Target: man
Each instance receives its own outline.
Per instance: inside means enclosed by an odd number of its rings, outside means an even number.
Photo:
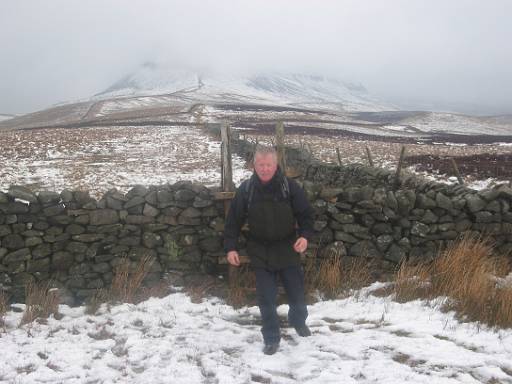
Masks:
[[[262,321],[262,332],[265,345],[263,352],[270,355],[278,350],[280,340],[279,321],[276,309],[277,287],[277,278],[281,278],[289,303],[288,321],[302,337],[310,336],[311,332],[305,323],[308,314],[304,296],[304,277],[300,261],[300,253],[307,249],[309,239],[313,233],[313,211],[303,191],[295,181],[283,175],[277,164],[277,153],[273,148],[258,146],[254,156],[254,175],[240,185],[233,200],[226,220],[224,245],[228,262],[232,265],[239,267],[240,260],[237,248],[237,242],[242,226],[247,219],[249,226],[249,234],[247,242],[247,251],[256,276],[256,288]]]

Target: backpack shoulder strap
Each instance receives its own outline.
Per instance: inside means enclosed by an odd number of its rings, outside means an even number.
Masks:
[[[289,182],[287,177],[283,175],[281,186],[281,190],[284,198],[286,199],[290,199],[290,193]]]
[[[252,177],[245,182],[244,187],[244,195],[246,204],[245,205],[247,213],[248,211],[250,206],[253,198],[254,192],[254,182]]]
[[[254,193],[254,181],[252,177],[243,183],[243,188],[244,196],[246,204],[246,209],[248,213],[248,211],[252,202]],[[281,182],[281,191],[283,198],[287,200],[291,199],[290,189],[289,184],[288,178],[283,175]]]

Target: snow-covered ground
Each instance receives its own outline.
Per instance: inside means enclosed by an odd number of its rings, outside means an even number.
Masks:
[[[258,307],[231,308],[218,298],[208,298],[195,305],[184,293],[177,292],[161,299],[154,298],[136,305],[125,304],[112,307],[110,311],[103,306],[96,316],[84,314],[84,307],[72,308],[61,306],[62,319],[19,326],[22,313],[10,311],[5,317],[5,331],[0,334],[0,346],[4,357],[0,362],[0,383],[11,383],[290,383],[512,383],[512,332],[508,330],[493,330],[474,323],[459,323],[452,313],[443,313],[430,304],[420,301],[399,304],[388,297],[376,297],[368,293],[384,284],[376,283],[346,299],[319,302],[309,307],[308,323],[313,335],[308,338],[299,338],[291,327],[283,326],[280,349],[274,356],[266,356],[262,352]],[[282,304],[277,310],[285,323],[287,306]]]
[[[147,96],[143,97],[123,98],[111,99],[100,102],[101,104],[96,113],[92,117],[99,117],[108,116],[120,112],[124,112],[136,110],[143,110],[149,108],[167,108],[167,114],[185,112],[189,109],[188,105],[183,106],[171,96],[158,96],[160,97]],[[169,106],[173,104],[173,108]]]
[[[482,117],[471,116],[449,113],[430,112],[415,115],[400,122],[405,125],[410,125],[424,132],[439,132],[470,135],[474,134],[503,135],[512,135],[512,124],[508,121],[501,121],[497,119]]]
[[[210,186],[220,185],[220,141],[213,138],[200,129],[193,127],[124,127],[57,129],[0,132],[0,142],[2,149],[0,153],[0,190],[7,190],[11,184],[32,185],[35,190],[47,190],[60,191],[64,189],[83,189],[90,190],[94,196],[99,197],[105,192],[113,187],[125,193],[136,184],[148,185],[171,184],[179,180],[186,180],[203,183]],[[233,156],[234,181],[238,183],[250,174],[241,158]]]
[[[338,164],[338,159],[336,148],[338,148],[342,164],[346,165],[355,163],[368,164],[368,160],[366,152],[366,146],[370,149],[373,161],[375,166],[395,171],[397,166],[402,144],[390,142],[346,139],[334,136],[329,137],[309,135],[286,135],[285,144],[293,146],[303,146],[312,152],[314,157],[328,163]],[[421,144],[406,144],[406,156],[413,155],[425,155],[430,154],[438,156],[465,156],[484,153],[505,154],[510,152],[510,145],[485,144],[473,145],[463,145],[455,143],[439,143],[435,145]],[[480,190],[504,183],[508,184],[509,180],[504,179],[488,178],[482,180],[470,175],[463,175],[465,185],[471,189]],[[415,166],[409,166],[405,170],[410,173],[434,181],[449,184],[458,184],[457,178],[448,176],[439,172],[429,173],[425,171],[417,171]],[[258,135],[251,138],[261,143],[271,144],[269,136]],[[243,130],[239,133],[243,134]]]
[[[96,197],[101,197],[103,193],[112,188],[125,192],[136,184],[155,185],[187,180],[203,183],[209,186],[220,185],[220,141],[207,134],[204,130],[193,126],[134,126],[60,129],[25,130],[0,132],[0,161],[2,165],[0,172],[0,190],[7,190],[10,185],[26,185],[38,190],[87,189]],[[338,163],[336,148],[340,150],[342,163],[367,163],[366,146],[370,148],[375,165],[395,170],[402,144],[377,141],[345,140],[335,137],[288,134],[285,139],[285,144],[293,146],[303,146],[311,151],[316,158],[326,162]],[[496,153],[510,153],[510,146],[483,145],[463,146],[444,144],[437,145],[413,144],[407,145],[406,155],[426,154],[460,156],[489,152]],[[251,174],[243,159],[233,154],[234,181],[236,185]],[[481,181],[465,175],[465,182],[470,188],[481,189],[499,181],[492,179]],[[446,175],[421,173],[425,177],[442,182],[457,183],[455,178],[450,179]],[[270,144],[270,136],[254,135],[250,139]],[[408,172],[416,172],[413,167],[409,167]]]

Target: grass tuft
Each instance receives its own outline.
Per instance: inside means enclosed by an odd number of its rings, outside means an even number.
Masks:
[[[135,303],[143,301],[155,294],[160,294],[163,290],[163,284],[150,288],[143,287],[142,284],[150,270],[151,266],[154,261],[154,257],[145,256],[137,263],[133,270],[129,259],[125,259],[115,268],[111,285],[109,289],[99,289],[87,302],[86,309],[86,313],[94,315],[103,303],[107,303],[111,304],[118,303]]]
[[[255,292],[256,280],[254,272],[250,271],[248,265],[243,265],[237,269],[235,273],[230,274],[229,283],[229,289],[227,299],[227,303],[235,308],[239,308],[245,305],[248,305],[250,301],[250,293]]]
[[[316,279],[317,283],[317,287],[321,292],[325,294],[328,299],[335,299],[342,291],[342,271],[341,258],[339,253],[334,253],[332,256],[321,261],[318,272],[318,276]]]
[[[59,302],[58,289],[52,287],[52,283],[49,281],[37,283],[31,279],[25,287],[25,309],[21,321],[21,325],[33,322],[36,319],[46,319],[51,315],[58,316],[58,308]]]
[[[436,259],[429,264],[415,266],[407,263],[403,264],[397,273],[395,288],[395,296],[398,301],[405,301],[417,298],[432,299],[438,297],[448,297],[444,302],[443,309],[456,311],[459,317],[464,320],[477,321],[493,326],[506,327],[512,327],[512,286],[497,283],[511,272],[510,263],[503,257],[497,257],[494,253],[493,243],[488,239],[477,236],[465,235],[461,239],[442,251]]]
[[[348,292],[360,289],[366,286],[371,282],[372,278],[370,268],[373,264],[363,257],[355,257],[357,258],[350,257],[352,258],[346,258],[346,261],[342,263],[342,292]]]
[[[165,297],[171,293],[170,285],[168,281],[162,280],[153,285],[147,286],[142,286],[140,290],[140,300],[144,301],[152,297],[161,298]]]
[[[5,323],[4,317],[7,311],[8,307],[8,299],[4,291],[0,290],[0,327],[4,327]]]
[[[136,301],[136,295],[141,287],[143,281],[149,272],[151,266],[155,259],[149,256],[144,256],[137,264],[133,272],[130,273],[131,262],[127,259],[126,259],[115,268],[110,291],[110,301],[114,302],[133,303]]]
[[[396,273],[394,287],[395,299],[401,303],[422,298],[430,297],[431,295],[430,289],[431,285],[430,283],[431,267],[423,264],[414,264],[403,262]]]
[[[304,290],[307,303],[313,303],[314,301],[315,295],[318,289],[318,279],[319,275],[317,266],[316,257],[308,257],[305,262],[304,269]]]
[[[306,294],[310,296],[316,290],[320,291],[327,299],[332,299],[340,297],[340,295],[348,295],[353,291],[362,288],[370,283],[371,279],[370,264],[366,258],[360,257],[359,258],[347,257],[342,258],[338,252],[334,252],[327,258],[322,259],[317,269],[315,259],[307,260],[305,267],[305,287]]]
[[[103,303],[105,303],[109,302],[109,290],[105,289],[98,289],[92,296],[88,298],[86,302],[85,313],[91,315],[95,315]]]

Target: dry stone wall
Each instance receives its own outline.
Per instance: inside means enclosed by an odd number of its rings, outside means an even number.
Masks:
[[[90,197],[88,192],[77,191],[43,192],[36,194],[21,186],[12,186],[7,193],[0,192],[0,285],[16,299],[22,299],[25,285],[29,279],[52,280],[72,297],[83,299],[95,293],[97,289],[108,286],[112,280],[114,268],[126,258],[134,265],[145,256],[153,257],[154,261],[148,279],[158,280],[166,270],[205,270],[210,263],[215,263],[222,252],[221,236],[223,228],[223,206],[213,200],[213,190],[188,182],[180,182],[175,184],[153,187],[136,186],[125,195],[115,190],[109,191],[98,201]]]
[[[505,185],[491,190],[475,191],[460,185],[446,185],[410,176],[403,177],[398,185],[394,185],[394,174],[387,170],[356,165],[342,167],[317,164],[307,168],[304,185],[316,213],[315,230],[317,231],[315,242],[323,255],[336,251],[343,255],[358,257],[367,257],[395,264],[405,258],[419,261],[433,259],[439,250],[465,232],[471,231],[493,237],[498,251],[509,255],[512,250],[512,189]]]
[[[223,203],[213,199],[217,189],[187,182],[179,182],[173,185],[151,186],[137,186],[124,195],[111,189],[98,201],[90,197],[88,192],[81,191],[43,192],[35,193],[22,186],[13,186],[6,192],[0,192],[0,286],[15,300],[23,300],[25,285],[29,279],[52,280],[71,301],[84,299],[111,283],[115,267],[127,259],[134,265],[146,255],[155,259],[147,280],[157,280],[168,270],[216,273],[226,273],[226,266],[217,262],[223,256],[222,237],[224,226]],[[386,170],[359,165],[337,166],[311,162],[298,151],[290,152],[288,163],[302,170],[301,182],[315,211],[315,235],[306,254],[322,259],[335,253],[347,257],[363,257],[377,261],[384,268],[392,268],[403,259],[428,260],[435,256],[438,250],[468,230],[488,234],[495,239],[498,251],[509,254],[512,250],[512,190],[507,186],[477,192],[464,187],[439,184],[406,175],[397,186],[393,184],[393,174]],[[246,155],[253,147],[244,143],[242,155]],[[240,242],[242,254],[245,241],[242,235]]]

